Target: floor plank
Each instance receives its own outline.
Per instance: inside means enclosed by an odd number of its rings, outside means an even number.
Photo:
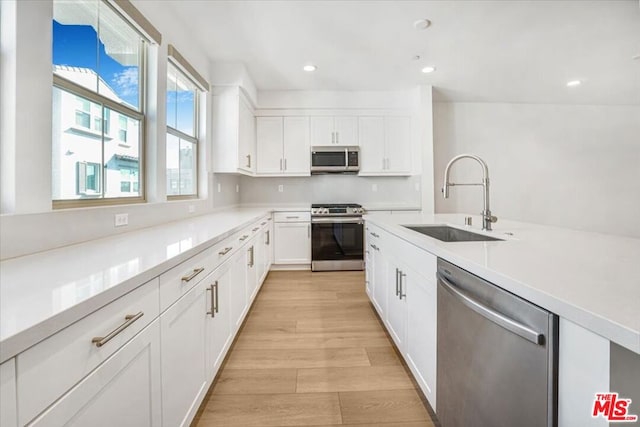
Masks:
[[[391,391],[339,392],[343,424],[356,424],[361,423],[374,425],[375,423],[386,422],[411,421],[426,421],[430,419],[429,415],[422,402],[415,390],[395,390]]]
[[[333,368],[299,369],[296,389],[298,393],[315,392],[336,392],[359,391],[414,389],[413,383],[402,366],[355,367],[345,368]]]
[[[243,369],[231,369],[227,368],[222,371],[215,384],[213,389],[213,393],[218,394],[258,394],[281,393],[296,393],[297,369],[255,369],[251,370]]]
[[[274,394],[262,395],[258,394],[230,395],[213,395],[200,416],[199,426],[308,426],[322,424],[338,424],[342,422],[338,394],[334,393],[317,393],[315,394]]]
[[[365,348],[367,354],[371,365],[374,366],[401,365],[402,363],[396,352],[394,348],[390,346],[385,347],[369,347]]]

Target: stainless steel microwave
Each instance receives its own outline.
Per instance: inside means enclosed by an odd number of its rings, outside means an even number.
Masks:
[[[311,174],[332,173],[357,173],[360,167],[359,146],[346,146],[342,147],[328,146],[316,146],[311,148]]]

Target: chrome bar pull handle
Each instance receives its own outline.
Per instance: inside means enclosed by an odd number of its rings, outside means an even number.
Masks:
[[[283,168],[283,159],[280,159],[280,169],[282,172]]]
[[[247,162],[247,167],[250,168],[251,168],[251,156],[249,153],[247,156],[246,154]]]
[[[241,241],[242,241],[246,240],[249,236],[248,235],[244,235],[238,239]]]
[[[218,252],[220,256],[223,256],[230,252],[233,248],[231,247],[225,247],[223,250]]]
[[[193,269],[192,273],[186,276],[183,276],[181,279],[182,282],[188,282],[190,281],[203,271],[204,271],[204,267],[200,267],[200,268]]]
[[[379,235],[373,232],[370,232],[370,233],[373,237],[377,238],[381,237]]]
[[[404,282],[403,278],[407,275],[400,270],[399,271],[399,299],[401,300],[404,298],[406,298],[406,294],[404,292]]]
[[[284,162],[284,169],[286,172],[287,168],[287,160],[285,157]]]
[[[219,283],[216,279],[215,284],[215,313],[218,313],[219,311],[219,299],[218,295]]]
[[[252,232],[257,232],[255,231],[259,230],[260,227],[256,227],[252,229]]]
[[[267,224],[267,222],[265,221],[261,223],[261,226],[263,226]]]
[[[400,269],[396,268],[395,279],[395,295],[398,296],[399,294],[399,270]]]
[[[125,322],[109,333],[103,337],[96,337],[92,338],[91,342],[96,345],[97,348],[101,347],[142,317],[144,314],[142,311],[134,315],[125,315]]]
[[[215,306],[216,302],[215,301],[215,297],[214,290],[215,284],[211,284],[208,288],[207,286],[207,292],[211,292],[210,302],[211,304],[211,310],[206,312],[206,314],[211,316],[213,319],[215,316],[215,311],[216,313]]]
[[[270,230],[267,230],[265,234],[266,238],[266,242],[265,243],[266,245],[270,245]]]

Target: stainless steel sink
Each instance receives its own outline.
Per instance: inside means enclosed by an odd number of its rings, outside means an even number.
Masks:
[[[482,241],[501,241],[504,239],[500,239],[451,227],[442,225],[432,226],[414,226],[404,225],[403,227],[445,242],[459,242]]]

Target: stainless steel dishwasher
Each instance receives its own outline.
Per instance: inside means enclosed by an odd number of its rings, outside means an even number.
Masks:
[[[437,400],[436,414],[443,427],[500,427],[557,426],[557,373],[558,317],[551,313],[439,258],[438,262],[437,317]]]

